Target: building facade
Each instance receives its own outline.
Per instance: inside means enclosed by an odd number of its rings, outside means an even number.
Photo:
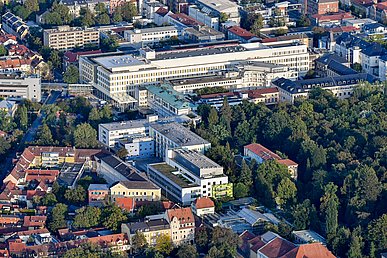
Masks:
[[[33,101],[37,101],[37,102],[41,101],[41,81],[40,77],[36,76],[21,76],[14,74],[0,74],[0,97],[9,99],[14,100],[28,99]]]
[[[43,41],[44,45],[53,49],[62,50],[66,50],[87,45],[99,45],[99,41],[100,39],[98,30],[91,28],[87,28],[64,26],[59,26],[54,29],[45,29],[43,32]]]

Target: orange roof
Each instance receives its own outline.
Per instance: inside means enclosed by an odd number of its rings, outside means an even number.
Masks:
[[[23,226],[28,227],[42,227],[44,226],[47,219],[47,217],[45,216],[25,216]]]
[[[194,217],[191,208],[187,207],[185,208],[176,208],[167,210],[167,214],[170,222],[171,221],[172,221],[175,216],[181,223],[189,223],[194,222]]]
[[[278,163],[288,166],[297,166],[299,165],[295,162],[289,159],[281,159],[283,160],[278,160]]]
[[[23,252],[26,248],[26,244],[24,243],[22,243],[21,239],[16,239],[12,240],[8,240],[8,249],[11,254],[14,253],[19,253]]]
[[[196,205],[196,209],[210,208],[215,207],[215,205],[213,201],[208,197],[201,197],[197,198],[194,202],[195,207]]]
[[[320,243],[313,243],[309,244],[305,244],[293,249],[288,253],[280,257],[281,258],[335,258],[335,256],[324,246]]]
[[[260,249],[259,248],[259,252],[263,254],[267,257],[272,258],[280,257],[284,255],[289,252],[296,247],[293,243],[289,242],[288,240],[277,237],[275,239],[268,243]]]
[[[9,257],[9,255],[8,250],[0,250],[0,257]]]
[[[272,94],[277,93],[279,92],[277,88],[275,87],[271,87],[273,88],[254,89],[256,90],[241,91],[243,92],[247,92],[250,99],[251,98],[260,98],[265,97],[262,95],[268,94]]]
[[[257,36],[256,35],[236,25],[227,29],[229,32],[242,38],[248,40],[253,38]]]
[[[128,197],[120,197],[115,199],[115,204],[119,207],[128,211],[132,211],[135,207],[135,202],[134,198]]]

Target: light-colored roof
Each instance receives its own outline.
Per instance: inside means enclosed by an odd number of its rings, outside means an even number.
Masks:
[[[226,11],[231,8],[238,8],[238,5],[234,2],[227,0],[200,0],[197,2],[201,3],[206,6],[219,12],[223,12]]]
[[[124,55],[120,56],[115,56],[99,57],[94,59],[95,62],[99,64],[108,69],[124,67],[142,65],[146,64],[145,62],[130,55]]]

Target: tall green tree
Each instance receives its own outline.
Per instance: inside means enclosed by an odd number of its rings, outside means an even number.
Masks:
[[[336,194],[337,190],[337,186],[331,182],[325,187],[325,194],[322,196],[320,209],[323,213],[325,217],[325,232],[327,236],[327,240],[329,244],[335,237],[337,232],[338,224],[338,214],[339,200]]]
[[[15,116],[15,120],[18,126],[18,128],[24,131],[26,131],[28,127],[28,113],[27,109],[25,105],[19,105],[16,111]]]
[[[368,240],[375,244],[376,251],[382,251],[386,249],[387,249],[387,233],[386,235],[387,229],[387,214],[383,214],[383,215],[376,219],[371,222],[368,226]]]
[[[121,15],[123,20],[125,21],[132,22],[133,17],[137,15],[137,9],[135,5],[131,2],[125,2],[124,5],[123,3],[119,9]]]
[[[179,246],[177,254],[177,257],[182,258],[197,258],[198,256],[199,255],[195,246],[190,244],[181,244],[183,245]]]
[[[363,239],[361,235],[362,228],[358,227],[354,229],[353,233],[352,231],[351,239],[349,249],[347,253],[347,257],[350,258],[360,258],[364,257],[363,252],[362,254],[363,243]]]
[[[38,130],[37,134],[37,138],[35,142],[38,145],[47,146],[56,145],[57,143],[53,138],[52,133],[50,129],[47,124],[44,123],[44,124],[39,127]]]
[[[76,210],[76,213],[73,224],[72,226],[79,229],[80,228],[88,228],[95,227],[99,225],[101,221],[101,209],[97,207],[87,206]]]
[[[65,199],[71,204],[78,205],[80,205],[86,202],[87,194],[86,190],[81,186],[78,185],[75,189],[67,189],[64,195]]]
[[[167,235],[163,234],[161,234],[156,238],[156,242],[155,249],[156,251],[161,253],[165,255],[169,255],[172,251],[173,247],[171,239],[171,237]]]
[[[80,148],[93,148],[97,147],[98,144],[97,139],[97,134],[96,130],[89,124],[87,123],[83,123],[79,125],[75,128],[74,135],[74,143],[75,147]]]
[[[0,56],[5,56],[9,53],[8,52],[4,45],[0,45]]]
[[[75,84],[78,83],[79,79],[79,71],[77,67],[73,65],[70,65],[66,70],[63,76],[63,80],[67,83],[71,84]]]
[[[253,185],[252,172],[248,165],[246,163],[244,159],[242,162],[241,172],[239,178],[238,178],[240,183],[243,183],[248,189]]]
[[[296,186],[289,178],[285,178],[280,181],[280,182],[277,187],[276,196],[276,200],[277,204],[281,207],[288,206],[294,203],[296,198],[297,190]]]
[[[102,225],[107,228],[112,230],[115,231],[119,230],[122,222],[124,222],[127,218],[125,214],[123,213],[122,209],[117,206],[113,204],[106,206],[102,211],[102,216],[101,214],[102,220]]]
[[[49,221],[48,225],[49,229],[53,232],[57,231],[58,229],[66,227],[66,219],[67,209],[67,205],[60,203],[59,203],[55,205],[51,212],[51,214],[49,217]]]
[[[135,253],[137,253],[145,249],[146,248],[148,244],[146,239],[143,233],[138,231],[137,231],[133,237],[132,238],[132,245]]]

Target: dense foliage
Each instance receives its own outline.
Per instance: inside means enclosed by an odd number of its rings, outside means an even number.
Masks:
[[[282,207],[295,228],[300,229],[312,228],[327,237],[329,246],[337,255],[346,255],[349,249],[352,258],[357,251],[359,257],[372,256],[371,252],[381,252],[387,248],[387,239],[378,237],[385,235],[387,206],[387,115],[386,110],[387,98],[384,92],[369,85],[362,85],[357,88],[353,97],[343,100],[336,99],[330,92],[317,89],[312,92],[309,99],[297,101],[294,105],[282,104],[271,109],[263,105],[246,102],[240,105],[230,107],[225,99],[222,109],[218,111],[206,105],[199,106],[199,110],[204,122],[196,131],[214,145],[206,155],[225,167],[225,172],[234,183],[234,192],[245,195],[250,194],[268,207]],[[260,143],[284,157],[288,157],[299,164],[298,182],[293,181],[285,168],[275,162],[267,162],[261,165],[251,162],[248,169],[245,164],[236,163],[235,154],[243,152],[243,146],[253,142]]]

